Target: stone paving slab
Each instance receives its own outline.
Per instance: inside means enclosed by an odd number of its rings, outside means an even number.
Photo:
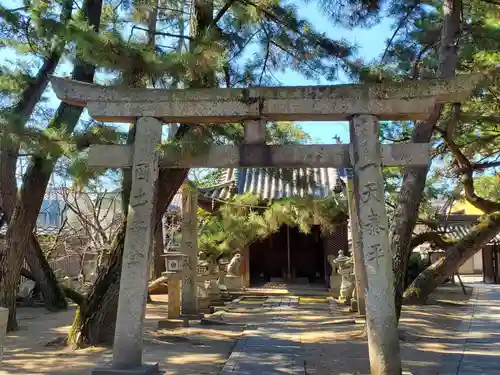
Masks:
[[[497,302],[500,298],[500,285],[478,285],[476,295],[472,297],[470,302],[473,306],[473,310],[463,350],[456,375],[500,375],[500,313]]]
[[[289,333],[287,327],[282,327],[279,329],[273,329],[271,324],[286,323],[286,317],[270,315],[261,323],[264,323],[253,330],[249,327],[238,340],[228,360],[219,375],[305,375],[304,364],[300,342],[294,342],[293,340],[274,337],[272,335],[278,333]],[[270,297],[263,303],[263,307],[269,310],[279,312],[292,311],[298,307],[299,301],[298,297]]]

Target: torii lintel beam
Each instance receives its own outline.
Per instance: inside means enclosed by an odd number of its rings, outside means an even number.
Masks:
[[[214,168],[259,167],[282,168],[316,168],[327,167],[336,168],[351,167],[349,144],[333,145],[244,145],[228,145],[212,146],[208,152],[197,155],[190,155],[180,152],[175,148],[164,150],[164,154],[159,163],[159,168],[198,168],[209,167]],[[383,164],[389,166],[420,165],[428,165],[430,153],[430,144],[422,143],[405,143],[401,144],[382,145],[381,150]],[[89,156],[88,165],[93,167],[126,168],[132,167],[133,147],[124,145],[92,145],[89,150]]]
[[[262,119],[270,121],[339,121],[348,120],[353,114],[373,114],[381,120],[417,120],[426,119],[434,104],[451,102],[455,103],[465,101],[471,92],[484,77],[482,74],[460,75],[450,79],[438,79],[389,83],[336,85],[328,86],[271,87],[195,89],[148,89],[93,85],[55,77],[51,79],[52,86],[58,98],[67,103],[88,108],[90,115],[97,120],[109,122],[131,122],[140,117],[156,117],[167,123],[225,123],[250,119]]]

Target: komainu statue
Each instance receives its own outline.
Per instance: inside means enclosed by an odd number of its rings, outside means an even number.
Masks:
[[[242,258],[241,254],[237,253],[233,257],[227,267],[227,274],[231,276],[240,276],[241,274],[240,267],[242,259],[240,258]]]

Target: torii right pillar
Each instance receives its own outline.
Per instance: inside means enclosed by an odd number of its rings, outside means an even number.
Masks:
[[[392,261],[389,246],[388,220],[385,205],[381,147],[379,139],[379,119],[372,115],[354,115],[350,120],[351,160],[354,174],[353,179],[354,195],[359,236],[358,240],[364,271],[367,331],[371,371],[371,375],[400,375],[402,371],[401,364],[395,305]]]

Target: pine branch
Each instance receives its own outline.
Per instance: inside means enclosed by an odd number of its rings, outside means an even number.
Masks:
[[[212,26],[215,26],[219,22],[236,0],[228,0],[224,5],[219,11],[214,18],[212,22]]]
[[[462,175],[462,180],[464,187],[465,196],[468,202],[484,212],[489,213],[500,211],[500,202],[496,202],[479,197],[475,192],[473,175],[474,169],[472,164],[462,152],[453,139],[454,131],[458,125],[460,117],[460,104],[454,104],[453,109],[452,116],[445,130],[439,130],[443,138],[445,143],[452,153],[455,160],[459,167],[459,171]]]
[[[379,65],[380,66],[384,63],[385,59],[386,56],[396,36],[400,30],[404,25],[417,6],[421,3],[418,0],[416,3],[412,5],[403,18],[401,19],[392,35],[388,42],[383,54],[382,55]]]
[[[425,232],[417,235],[413,237],[410,243],[410,249],[413,249],[420,245],[425,243],[429,243],[433,246],[445,250],[453,245],[458,241],[453,240],[441,235],[440,233],[433,231]]]
[[[170,33],[166,32],[156,31],[153,33],[149,33],[148,35],[154,34],[152,35],[158,35],[176,38],[179,38],[188,40],[192,40],[192,38],[188,36],[184,35]],[[150,30],[149,29],[134,25],[132,28],[132,30],[137,29],[139,30],[148,32]]]

